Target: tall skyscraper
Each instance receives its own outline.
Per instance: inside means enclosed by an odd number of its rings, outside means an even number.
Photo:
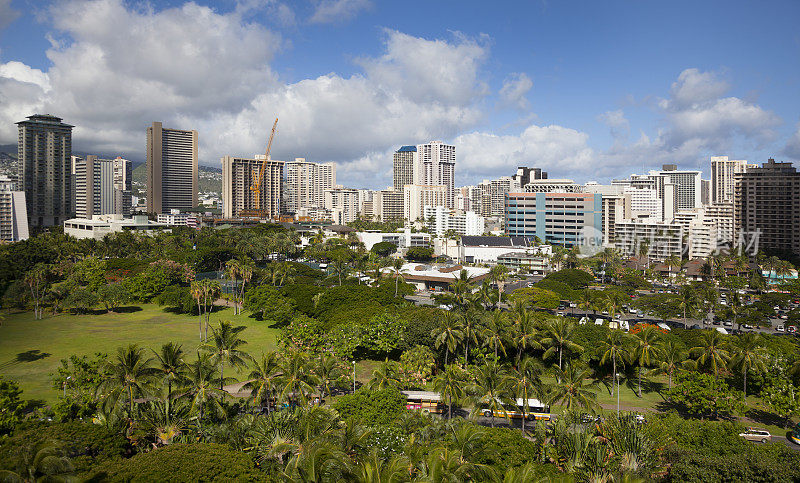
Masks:
[[[147,128],[147,211],[151,213],[168,213],[173,209],[185,210],[197,207],[198,191],[198,136],[196,130],[183,130],[163,128],[161,122],[153,122],[152,126]]]
[[[29,237],[29,232],[25,193],[17,190],[15,179],[3,176],[0,176],[0,241],[5,242],[14,242],[24,240]]]
[[[408,222],[413,223],[419,220],[423,221],[424,213],[424,207],[429,206],[433,207],[440,206],[445,206],[446,197],[448,192],[446,185],[406,185],[404,188],[404,217]]]
[[[754,165],[748,165],[747,160],[729,160],[727,156],[714,156],[710,158],[711,172],[711,202],[716,203],[733,202],[735,191],[735,176],[736,174],[745,172],[748,166],[754,167]]]
[[[101,159],[94,155],[89,155],[84,158],[72,155],[72,173],[74,178],[75,194],[75,217],[91,219],[93,215],[116,214],[126,216],[131,214],[131,199],[132,195],[131,186],[132,179],[131,162],[120,157],[113,159]]]
[[[454,173],[456,158],[456,146],[444,144],[440,141],[431,141],[430,143],[417,145],[416,150],[417,158],[413,184],[424,185],[444,185],[447,191],[443,206],[454,209],[455,202]]]
[[[762,167],[748,168],[745,172],[735,174],[734,220],[738,241],[747,242],[754,234],[758,234],[758,250],[800,254],[800,175],[791,163],[785,162],[776,163],[771,157]]]
[[[294,213],[303,208],[319,208],[324,206],[324,192],[328,189],[333,189],[336,185],[336,166],[332,163],[315,163],[306,161],[305,158],[297,158],[293,161],[286,161],[284,166],[285,180],[284,188],[287,212]]]
[[[283,179],[284,161],[273,160],[269,159],[260,185],[259,206],[256,206],[255,194],[251,187],[258,176],[264,159],[264,155],[256,155],[254,159],[249,159],[226,156],[221,159],[223,176],[222,185],[223,218],[232,218],[242,216],[242,212],[250,212],[261,209],[267,218],[274,218],[281,214],[283,191],[282,187]]]
[[[17,181],[19,190],[25,193],[29,226],[34,227],[47,227],[61,224],[65,220],[71,218],[74,212],[71,171],[71,134],[73,126],[63,123],[61,118],[54,116],[37,114],[28,117],[26,121],[17,122],[18,128],[18,172]]]
[[[702,186],[701,171],[691,170],[677,170],[677,166],[673,164],[666,164],[661,171],[651,171],[648,176],[657,181],[657,188],[659,192],[659,196],[664,200],[664,184],[671,183],[675,185],[676,209],[690,209],[702,207]]]
[[[401,146],[393,155],[393,187],[395,191],[402,192],[405,185],[410,184],[414,184],[414,172],[417,156],[417,146]]]

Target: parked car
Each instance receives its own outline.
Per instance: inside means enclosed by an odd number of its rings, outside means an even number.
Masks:
[[[770,441],[772,436],[769,431],[760,429],[752,428],[748,428],[744,433],[740,433],[739,436],[749,441],[752,441],[766,443]]]
[[[725,321],[724,320],[723,325],[727,327],[732,327],[732,325],[733,325],[731,321]]]
[[[558,313],[557,311],[557,316],[563,317],[564,315],[565,317],[565,313],[563,311],[559,311]]]
[[[797,330],[795,326],[793,325],[791,325],[787,327],[786,330],[788,333],[796,333]]]
[[[784,332],[785,330],[785,329],[784,325],[777,325],[776,327],[776,331],[780,332]]]

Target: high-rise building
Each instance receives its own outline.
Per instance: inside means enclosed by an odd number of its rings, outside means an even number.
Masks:
[[[595,243],[599,246],[602,242],[602,195],[597,193],[536,192],[508,193],[506,197],[506,233],[511,236],[538,237],[543,243],[552,243],[568,247],[575,246],[582,243]],[[598,237],[598,240],[585,240],[586,236]]]
[[[256,206],[256,194],[251,188],[258,176],[265,159],[265,155],[256,155],[254,159],[239,158],[228,156],[221,158],[223,176],[222,189],[223,217],[228,218],[240,217],[244,213],[262,211],[267,218],[277,218],[281,213],[283,190],[282,191],[284,162],[270,159],[266,160],[266,166],[263,179],[261,180],[258,206]]]
[[[484,180],[479,186],[481,189],[481,207],[479,212],[485,216],[502,216],[504,213],[505,199],[505,195],[510,192],[521,192],[521,186],[517,180],[512,177],[505,176],[494,180]]]
[[[691,170],[678,170],[675,164],[666,164],[661,171],[651,171],[648,176],[656,181],[659,197],[664,199],[664,185],[670,183],[675,185],[675,195],[676,209],[690,209],[702,207],[702,184],[701,171]]]
[[[614,244],[624,257],[635,257],[640,256],[642,247],[647,247],[647,255],[650,260],[663,260],[671,256],[681,256],[683,252],[683,227],[676,223],[667,223],[654,219],[641,219],[616,223]]]
[[[46,227],[59,225],[65,220],[72,217],[74,212],[71,167],[71,134],[73,126],[63,123],[61,118],[55,116],[38,114],[27,117],[27,120],[18,122],[18,144],[17,179],[18,189],[25,193],[27,215],[29,227]]]
[[[421,220],[424,221],[424,206],[445,206],[448,191],[446,185],[406,185],[404,188],[404,216],[407,221],[411,223]]]
[[[359,190],[340,187],[324,190],[324,207],[331,211],[331,215],[334,222],[338,224],[345,224],[356,220],[359,213]]]
[[[518,166],[516,174],[511,177],[519,184],[519,185],[523,187],[529,183],[534,180],[547,179],[548,177],[548,173],[543,171],[539,168],[519,167]]]
[[[295,158],[295,161],[287,161],[284,166],[285,180],[284,186],[286,207],[286,212],[295,213],[302,208],[319,208],[324,206],[324,192],[328,189],[333,189],[336,185],[336,166],[332,163],[315,163],[306,161],[305,158]]]
[[[431,143],[416,145],[416,165],[414,169],[414,184],[431,186],[443,184],[446,188],[444,207],[453,208],[455,203],[454,170],[456,159],[456,146],[444,144],[440,141],[431,141]]]
[[[0,176],[0,241],[5,242],[14,242],[24,240],[29,237],[29,231],[25,192],[17,190],[16,179],[4,176]]]
[[[727,156],[712,156],[710,159],[711,173],[711,201],[714,203],[728,203],[733,202],[735,191],[735,175],[746,171],[748,167],[755,167],[755,165],[749,165],[746,160],[729,160]]]
[[[373,197],[373,212],[374,216],[377,220],[385,222],[390,221],[402,221],[404,218],[404,191],[388,190],[376,191]]]
[[[402,146],[393,154],[393,186],[395,191],[402,192],[405,185],[410,184],[415,184],[414,177],[414,173],[417,157],[417,146],[408,145]]]
[[[85,157],[72,156],[72,173],[74,181],[75,205],[75,214],[77,218],[91,219],[93,215],[118,214],[126,216],[131,214],[131,201],[132,197],[131,184],[132,180],[131,161],[119,157],[112,159],[101,159],[94,155],[89,155]]]
[[[800,173],[788,162],[777,163],[771,158],[760,167],[749,168],[744,172],[735,174],[734,217],[738,242],[747,242],[757,235],[759,251],[771,251],[800,254]]]
[[[147,128],[147,211],[151,213],[169,213],[171,209],[186,210],[196,207],[198,203],[198,136],[196,130],[183,130],[163,128],[161,122],[153,122],[152,126]]]

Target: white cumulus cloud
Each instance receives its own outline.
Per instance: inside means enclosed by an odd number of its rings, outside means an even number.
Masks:
[[[529,102],[526,96],[533,86],[533,81],[524,73],[513,73],[505,79],[499,93],[503,105],[517,107],[521,109],[527,109],[529,106]]]
[[[315,9],[310,19],[310,23],[341,23],[349,20],[354,17],[363,10],[370,8],[372,4],[370,0],[320,0],[317,4]]]

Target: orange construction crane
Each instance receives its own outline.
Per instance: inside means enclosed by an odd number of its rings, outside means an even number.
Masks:
[[[254,212],[261,218],[265,217],[265,212],[261,204],[261,186],[270,157],[270,152],[276,130],[276,127],[278,122],[278,118],[276,118],[273,125],[266,149],[265,156],[260,168],[258,176],[250,188],[254,193]]]

